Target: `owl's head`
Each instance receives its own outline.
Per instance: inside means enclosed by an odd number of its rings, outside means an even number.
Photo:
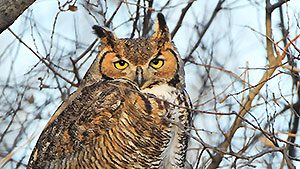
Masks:
[[[93,26],[94,31],[101,40],[100,53],[97,59],[98,70],[101,75],[101,78],[108,79],[127,79],[136,84],[141,89],[150,88],[155,85],[168,84],[178,88],[184,87],[184,78],[183,65],[180,56],[171,40],[170,34],[163,15],[159,13],[157,17],[156,29],[153,35],[149,38],[137,38],[133,39],[123,38],[117,38],[116,35],[107,29],[99,26]]]

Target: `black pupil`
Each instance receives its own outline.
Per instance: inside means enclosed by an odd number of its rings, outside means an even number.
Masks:
[[[159,63],[159,60],[157,59],[155,59],[151,62],[156,65]]]
[[[126,62],[122,60],[119,61],[120,66],[124,66]]]

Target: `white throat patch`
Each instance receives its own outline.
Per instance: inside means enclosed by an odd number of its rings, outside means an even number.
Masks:
[[[147,88],[140,91],[144,93],[149,93],[154,95],[161,99],[165,100],[171,103],[174,103],[177,97],[176,90],[176,88],[168,85],[169,84],[164,84],[160,85],[154,86],[151,88]]]

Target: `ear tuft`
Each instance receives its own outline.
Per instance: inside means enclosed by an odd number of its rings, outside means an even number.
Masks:
[[[93,28],[95,34],[101,39],[101,43],[105,45],[110,45],[108,46],[114,47],[114,45],[117,41],[118,40],[116,36],[115,36],[113,32],[110,31],[106,28],[96,25],[95,25],[91,28]]]
[[[100,38],[104,37],[106,35],[104,29],[101,27],[97,25],[95,25],[91,28],[93,29],[95,34]]]
[[[164,15],[162,13],[158,13],[157,15],[157,19],[160,29],[167,29],[167,26]]]
[[[152,39],[161,42],[171,41],[171,36],[168,29],[165,19],[164,15],[162,13],[158,13],[157,16],[156,28],[154,33],[151,38]]]

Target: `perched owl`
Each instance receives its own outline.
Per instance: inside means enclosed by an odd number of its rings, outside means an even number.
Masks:
[[[173,44],[163,15],[158,13],[156,30],[150,38],[120,39],[107,29],[97,26],[92,27],[101,41],[100,52],[85,76],[83,84],[70,98],[61,105],[52,117],[43,131],[30,157],[28,168],[121,168],[185,168],[190,111],[190,101],[185,89],[183,64],[179,54]]]

